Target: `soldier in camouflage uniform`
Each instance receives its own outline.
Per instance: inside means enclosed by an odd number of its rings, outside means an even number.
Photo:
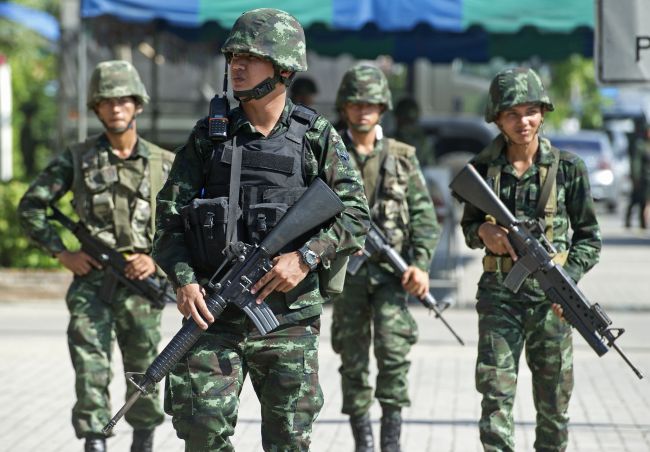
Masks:
[[[529,277],[515,295],[502,284],[516,256],[508,240],[506,231],[475,207],[466,204],[461,222],[467,245],[472,248],[487,248],[483,262],[484,271],[478,284],[479,343],[476,370],[476,388],[482,395],[482,412],[479,424],[481,440],[486,451],[515,451],[512,410],[515,396],[520,354],[525,347],[527,363],[533,377],[533,394],[537,415],[535,451],[564,451],[568,441],[568,405],[573,386],[572,341],[570,324],[553,314],[550,302],[533,277]],[[575,155],[554,148],[548,140],[538,135],[545,113],[554,109],[537,74],[530,69],[514,68],[497,73],[491,84],[485,118],[488,123],[494,121],[502,133],[471,161],[511,212],[520,220],[539,219],[543,227],[544,234],[558,251],[554,258],[576,282],[598,261],[601,244],[600,230],[596,218],[585,163]],[[547,197],[540,194],[547,180],[550,185]]]
[[[254,9],[238,18],[222,48],[229,65],[233,93],[241,104],[230,112],[227,139],[220,143],[209,139],[207,118],[199,120],[186,143],[178,152],[168,180],[158,197],[158,224],[154,255],[177,288],[178,309],[186,317],[191,316],[205,331],[195,345],[170,373],[167,380],[165,409],[171,415],[178,437],[185,441],[185,450],[192,452],[234,450],[230,440],[236,425],[240,391],[248,374],[261,404],[263,448],[268,451],[305,451],[309,449],[312,425],[324,402],[318,379],[318,347],[321,313],[326,289],[318,278],[337,258],[360,250],[367,229],[368,209],[361,182],[340,137],[327,120],[310,109],[293,104],[285,92],[295,73],[307,69],[304,32],[297,20],[287,13],[274,9]],[[256,210],[261,204],[268,207],[267,213],[280,204],[289,207],[315,178],[323,179],[343,201],[345,209],[331,224],[296,246],[299,250],[280,255],[274,259],[274,267],[252,287],[260,303],[264,299],[281,322],[280,327],[262,337],[244,312],[231,305],[215,320],[206,308],[201,287],[216,269],[202,270],[191,256],[197,252],[186,245],[180,209],[196,198],[223,198],[230,204],[231,163],[236,152],[242,152],[239,205],[243,212],[238,222],[242,241],[258,242],[263,236],[257,220],[270,217]],[[282,161],[292,166],[282,170]]]
[[[421,298],[429,289],[428,271],[439,234],[439,228],[432,203],[413,147],[384,136],[379,122],[383,112],[391,108],[391,96],[386,78],[379,68],[365,64],[359,64],[346,71],[338,91],[336,103],[348,126],[341,135],[361,173],[373,221],[410,265],[400,281],[388,263],[375,260],[366,261],[354,276],[347,276],[343,293],[334,299],[332,334],[333,349],[340,354],[343,400],[342,412],[349,415],[357,451],[373,451],[374,444],[368,411],[375,397],[382,406],[381,451],[400,451],[401,408],[410,405],[407,377],[410,364],[406,356],[417,339],[417,326],[407,307],[407,292]],[[368,380],[370,343],[373,342],[378,371],[374,396]]]
[[[432,137],[428,135],[420,123],[420,108],[416,100],[410,97],[407,97],[400,100],[395,107],[394,113],[396,124],[394,138],[415,147],[416,151],[416,155],[422,167],[434,165],[436,160],[434,150]]]
[[[22,224],[30,238],[75,274],[66,297],[70,318],[68,329],[68,343],[75,374],[77,401],[72,410],[72,421],[77,437],[86,438],[85,451],[104,451],[106,446],[102,429],[111,418],[108,388],[111,377],[110,365],[114,333],[122,353],[124,370],[142,372],[156,356],[160,333],[161,310],[152,306],[149,301],[123,286],[118,286],[112,300],[99,300],[105,274],[99,263],[83,252],[67,250],[56,231],[46,218],[47,206],[54,203],[70,190],[74,194],[73,207],[91,234],[107,245],[127,254],[128,265],[124,272],[130,279],[143,279],[157,272],[155,264],[150,255],[154,233],[153,202],[173,162],[173,154],[146,141],[137,135],[136,118],[149,98],[135,68],[127,61],[106,61],[97,65],[91,77],[88,94],[88,107],[94,110],[106,131],[70,147],[52,161],[29,188],[18,207]],[[154,428],[163,422],[164,417],[158,397],[154,394],[140,399],[126,415],[126,421],[134,427],[132,451],[151,451]],[[136,389],[127,383],[127,397]]]

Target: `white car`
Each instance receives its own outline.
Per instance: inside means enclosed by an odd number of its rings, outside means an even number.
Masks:
[[[572,134],[554,135],[548,135],[552,145],[560,149],[576,154],[584,160],[587,168],[593,197],[596,202],[604,202],[609,212],[616,212],[621,193],[621,186],[622,180],[621,167],[617,165],[610,139],[606,133],[601,131],[589,131],[583,130]]]

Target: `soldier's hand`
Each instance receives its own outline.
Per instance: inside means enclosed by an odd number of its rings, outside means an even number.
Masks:
[[[208,309],[204,298],[206,294],[204,289],[198,283],[191,283],[177,289],[177,308],[183,315],[186,318],[192,317],[199,327],[204,330],[208,329],[208,325],[214,322],[214,318]]]
[[[101,264],[83,251],[69,252],[71,251],[64,250],[55,256],[62,265],[78,276],[82,276],[88,274],[93,267],[98,269],[102,268]]]
[[[309,267],[303,262],[299,252],[292,252],[278,256],[273,259],[273,268],[260,279],[251,289],[251,294],[257,294],[256,300],[258,304],[260,303],[274,291],[286,293],[298,285],[306,276],[309,272]]]
[[[429,277],[428,273],[414,266],[409,266],[402,276],[401,283],[405,290],[410,294],[418,298],[423,298],[429,290]]]
[[[551,308],[556,316],[562,319],[563,319],[563,309],[561,305],[556,303],[552,303],[551,306]]]
[[[126,265],[124,273],[127,278],[132,279],[137,279],[142,280],[152,275],[156,270],[155,262],[150,256],[140,253],[134,253],[127,257],[128,264]]]
[[[489,222],[485,222],[478,228],[478,234],[485,245],[491,252],[497,255],[504,255],[509,254],[513,261],[517,261],[517,255],[507,237],[508,233],[507,229],[495,224]]]

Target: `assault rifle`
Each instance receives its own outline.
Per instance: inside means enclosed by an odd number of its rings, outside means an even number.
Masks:
[[[176,298],[171,285],[165,280],[162,284],[159,277],[150,276],[142,280],[126,278],[124,271],[129,262],[121,253],[113,249],[91,235],[82,221],[75,222],[64,214],[56,206],[51,206],[52,214],[48,218],[54,219],[74,234],[80,243],[83,251],[103,266],[105,276],[98,297],[108,305],[112,302],[118,282],[124,285],[133,291],[147,299],[154,307],[161,308],[167,303],[176,304]]]
[[[250,288],[272,268],[272,258],[288,244],[326,222],[345,209],[339,197],[318,177],[308,189],[287,212],[259,245],[251,246],[238,242],[232,249],[234,257],[217,270],[204,288],[206,292],[205,301],[208,309],[216,320],[229,304],[233,304],[242,310],[253,322],[261,334],[265,335],[279,326],[278,320],[265,302],[258,304],[254,295],[250,294]],[[142,395],[148,393],[194,345],[203,331],[191,316],[143,374],[127,373],[127,377],[138,389],[103,429],[104,434],[109,434],[119,420]],[[233,264],[222,277],[222,268],[227,268],[227,264]]]
[[[610,347],[614,348],[640,380],[644,375],[635,367],[615,342],[625,331],[621,328],[610,328],[612,322],[600,305],[596,304],[592,305],[563,268],[554,262],[547,248],[554,254],[556,251],[546,238],[544,245],[531,233],[539,226],[517,220],[490,188],[473,166],[468,163],[451,182],[450,187],[457,198],[474,206],[495,218],[496,222],[508,230],[508,238],[518,257],[503,283],[506,287],[516,293],[528,276],[533,276],[552,302],[562,306],[564,318],[578,331],[597,354],[601,356],[608,352]]]
[[[363,263],[372,256],[378,255],[382,255],[400,277],[409,267],[400,254],[391,247],[390,243],[381,231],[375,224],[371,222],[369,231],[366,238],[363,254],[350,256],[347,271],[350,275],[355,275]],[[465,345],[464,342],[442,316],[441,312],[445,309],[440,306],[431,293],[428,292],[424,297],[419,300],[425,307],[434,312],[436,317],[439,318],[461,345]]]

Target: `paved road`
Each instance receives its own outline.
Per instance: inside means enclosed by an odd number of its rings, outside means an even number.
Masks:
[[[73,400],[73,377],[65,339],[67,313],[61,301],[18,301],[0,292],[0,447],[0,451],[23,452],[81,451],[83,443],[75,439],[69,419]],[[476,349],[476,316],[471,306],[479,270],[479,254],[466,252],[458,305],[444,314],[468,344],[461,348],[441,325],[417,305],[413,308],[422,337],[411,353],[412,369],[410,375],[412,406],[404,412],[403,449],[410,452],[431,451],[481,451],[476,424],[480,400],[474,388],[473,371]],[[604,452],[617,451],[650,452],[650,380],[638,380],[613,351],[599,359],[580,337],[575,336],[575,368],[576,386],[570,409],[571,421],[570,451]],[[618,343],[642,370],[650,373],[650,274],[650,236],[623,230],[616,218],[603,217],[602,222],[606,243],[601,264],[580,284],[584,292],[607,309],[616,326],[625,326],[627,331]],[[354,450],[346,417],[340,414],[338,359],[329,346],[330,308],[324,314],[321,348],[320,376],[325,396],[325,405],[314,428],[312,450],[316,452]],[[517,451],[530,451],[534,440],[535,411],[532,403],[530,375],[523,361],[515,410]],[[248,383],[243,390],[239,421],[233,442],[238,452],[261,452],[258,404]],[[175,437],[169,417],[156,433],[156,452],[182,452],[184,444]],[[111,451],[124,452],[129,450],[131,429],[122,421],[108,444]],[[177,331],[178,315],[172,306],[164,311],[163,328],[166,341]],[[118,364],[111,387],[115,408],[121,407],[124,384]],[[379,430],[379,407],[375,404],[371,412],[376,436]]]

